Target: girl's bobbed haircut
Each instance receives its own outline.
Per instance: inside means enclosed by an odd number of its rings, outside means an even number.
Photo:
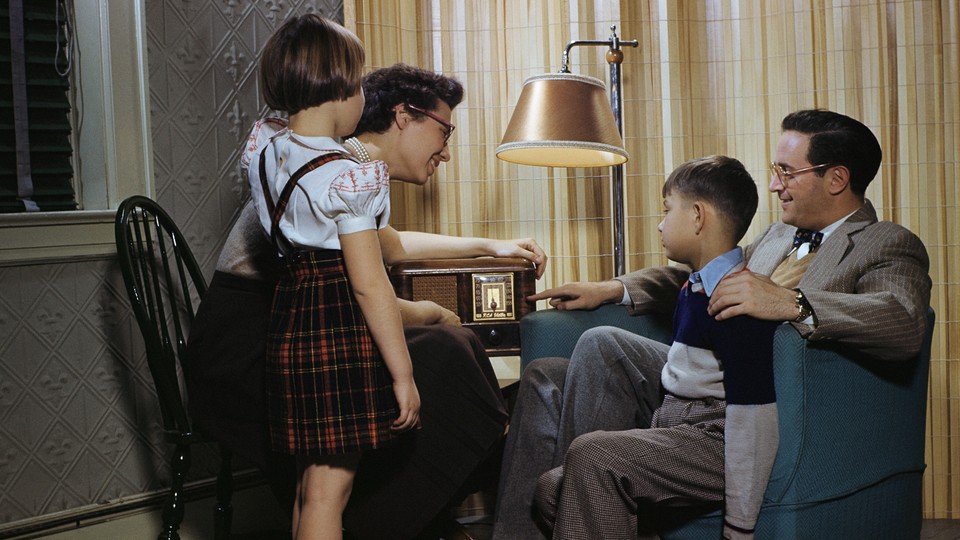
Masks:
[[[267,41],[260,60],[260,86],[265,101],[270,108],[290,114],[331,101],[346,99],[356,94],[361,88],[364,54],[362,43],[353,33],[336,23],[315,14],[309,14],[287,19]]]

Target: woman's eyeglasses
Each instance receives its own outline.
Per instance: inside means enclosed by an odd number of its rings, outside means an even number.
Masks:
[[[444,127],[444,140],[443,140],[445,147],[455,128],[454,125],[435,114],[427,110],[407,103],[405,107],[429,117],[439,123]]]

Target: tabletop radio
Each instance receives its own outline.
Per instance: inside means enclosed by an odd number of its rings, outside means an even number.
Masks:
[[[409,300],[430,300],[458,314],[463,325],[476,333],[490,356],[518,355],[520,350],[519,321],[524,315],[535,310],[535,302],[526,302],[525,297],[536,292],[535,268],[532,262],[521,258],[485,258],[417,260],[398,263],[390,267],[390,277],[398,297]]]

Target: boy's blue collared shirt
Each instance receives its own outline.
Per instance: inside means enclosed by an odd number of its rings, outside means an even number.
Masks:
[[[692,272],[689,280],[691,292],[697,292],[704,291],[708,297],[711,296],[715,288],[723,277],[733,272],[741,270],[744,266],[743,251],[741,247],[737,247],[732,250],[725,253],[713,259],[698,272]]]

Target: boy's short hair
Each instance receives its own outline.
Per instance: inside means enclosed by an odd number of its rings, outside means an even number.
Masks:
[[[315,14],[308,14],[287,19],[268,39],[260,59],[260,87],[269,108],[290,114],[331,101],[348,99],[360,90],[364,63],[364,50],[361,42],[353,33],[336,23]]]
[[[734,158],[718,155],[714,155],[687,161],[675,169],[668,178],[663,188],[663,197],[671,193],[678,194],[692,200],[702,200],[714,206],[730,227],[730,231],[735,235],[734,241],[739,242],[746,233],[757,209],[759,199],[757,187],[752,177],[741,162]]]
[[[402,63],[373,71],[364,77],[363,86],[366,101],[362,116],[355,131],[354,136],[366,133],[383,133],[389,129],[394,119],[396,104],[408,104],[430,111],[436,110],[441,100],[453,109],[462,101],[464,93],[462,84],[453,78],[437,73]],[[407,109],[413,116],[423,116],[415,111]]]
[[[795,131],[811,136],[806,158],[813,165],[844,165],[850,172],[850,187],[853,192],[862,197],[878,171],[882,158],[882,150],[878,140],[871,130],[862,123],[848,116],[820,108],[795,111],[782,120],[781,127],[782,131]],[[822,177],[825,173],[825,169],[817,169],[816,174]]]

